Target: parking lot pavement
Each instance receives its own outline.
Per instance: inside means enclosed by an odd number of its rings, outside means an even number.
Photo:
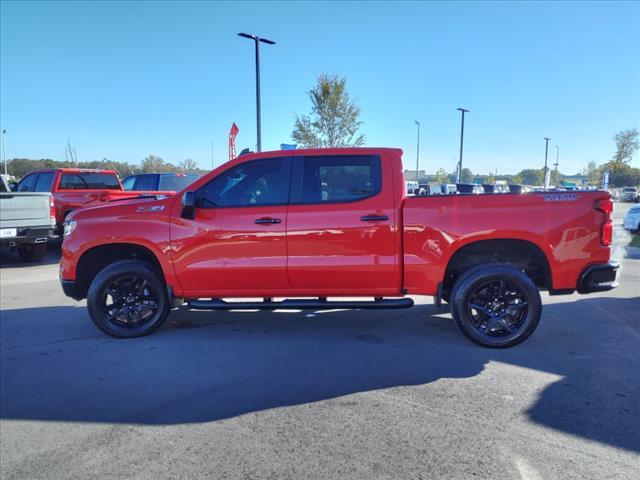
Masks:
[[[611,292],[543,298],[545,305],[541,326],[527,342],[509,350],[487,350],[469,343],[456,329],[448,313],[435,307],[429,298],[417,298],[416,308],[399,311],[344,311],[319,313],[247,312],[206,313],[181,310],[173,312],[165,326],[150,337],[120,341],[102,335],[91,323],[83,304],[64,297],[57,282],[56,251],[53,247],[43,265],[24,266],[4,251],[0,266],[0,475],[3,479],[170,478],[532,478],[640,478],[640,254],[630,250],[623,262],[620,287]],[[616,223],[628,206],[616,204]],[[624,244],[626,235],[616,227],[616,237]],[[625,256],[624,248],[616,248],[616,255]]]

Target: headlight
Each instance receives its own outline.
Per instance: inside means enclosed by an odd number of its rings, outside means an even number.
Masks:
[[[63,235],[65,238],[69,236],[75,229],[77,225],[77,222],[73,220],[69,220],[71,221],[65,221],[63,225],[64,228]]]

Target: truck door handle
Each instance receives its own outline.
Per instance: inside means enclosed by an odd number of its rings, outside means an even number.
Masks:
[[[254,221],[255,224],[277,224],[281,223],[281,219],[276,218],[272,218],[264,217],[263,218],[259,218]]]
[[[365,215],[367,216],[363,216],[359,219],[362,221],[384,221],[388,220],[388,216],[384,215]]]

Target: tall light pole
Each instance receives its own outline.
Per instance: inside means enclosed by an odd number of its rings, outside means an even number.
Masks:
[[[257,151],[261,153],[261,113],[260,90],[260,61],[259,46],[260,42],[272,45],[276,43],[274,41],[267,39],[258,37],[258,36],[245,33],[239,33],[238,35],[242,37],[254,40],[255,44],[255,53],[256,75],[256,104],[257,126]]]
[[[546,137],[544,138],[545,142],[545,154],[544,175],[544,180],[543,182],[544,186],[544,190],[547,190],[549,186],[548,177],[547,175],[548,171],[547,156],[548,158],[548,144],[551,139],[551,138]]]
[[[6,129],[2,129],[2,150],[4,166],[4,171],[5,179],[6,179],[8,172],[7,167],[6,150],[5,141]]]
[[[456,183],[460,183],[461,179],[462,162],[463,156],[463,149],[464,127],[464,123],[465,113],[470,111],[463,108],[457,108],[458,111],[461,111],[462,115],[461,116],[461,129],[460,146],[460,150],[459,159],[456,178]]]
[[[558,172],[559,158],[559,147],[560,146],[556,145],[555,146],[557,153],[556,157],[556,161],[554,165],[556,173]]]
[[[417,132],[417,146],[416,167],[416,181],[418,181],[419,163],[419,159],[420,139],[420,124],[421,123],[416,120],[414,121],[418,127]]]

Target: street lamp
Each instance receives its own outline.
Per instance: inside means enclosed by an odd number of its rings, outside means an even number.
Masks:
[[[421,123],[416,120],[414,120],[414,121],[418,128],[417,131],[417,147],[416,168],[416,181],[418,181],[419,163],[419,159],[420,139],[420,124]]]
[[[5,179],[6,181],[7,173],[8,173],[7,169],[6,148],[5,143],[5,139],[6,129],[2,129],[2,151],[4,166],[4,171]]]
[[[456,178],[456,183],[461,183],[462,158],[463,160],[463,147],[464,127],[464,123],[465,113],[470,111],[463,108],[457,108],[458,111],[461,111],[462,115],[461,118],[461,129],[460,146],[460,150],[459,159]]]
[[[547,175],[548,171],[547,156],[548,158],[548,144],[551,139],[552,138],[544,137],[545,143],[545,154],[544,175],[544,190],[547,190],[549,186],[548,177]]]
[[[242,37],[254,40],[255,44],[256,81],[256,103],[257,125],[257,151],[261,153],[261,116],[260,93],[260,65],[259,46],[260,42],[272,45],[276,43],[274,41],[267,39],[258,37],[258,36],[245,33],[239,33],[238,35]]]

